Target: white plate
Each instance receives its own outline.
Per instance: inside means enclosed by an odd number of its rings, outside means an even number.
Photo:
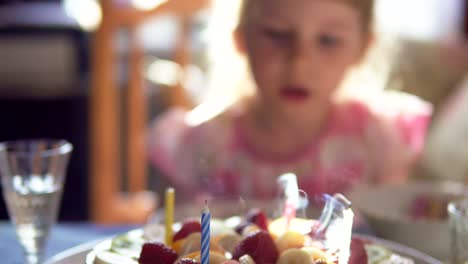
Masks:
[[[46,264],[93,264],[95,253],[110,248],[111,242],[111,238],[103,240],[86,243],[70,249],[58,254],[46,262]],[[411,248],[402,245],[397,243],[373,237],[360,235],[355,235],[354,236],[367,240],[384,247],[402,256],[412,258],[415,262],[415,264],[443,264],[443,263],[431,257]]]
[[[83,264],[86,257],[97,245],[107,241],[112,241],[109,237],[108,239],[94,241],[82,244],[59,253],[46,261],[45,264]]]
[[[419,251],[394,242],[382,239],[369,236],[359,235],[353,235],[354,237],[358,237],[372,242],[373,243],[381,246],[394,252],[395,253],[405,257],[408,257],[414,260],[416,264],[444,264],[440,261]]]
[[[377,236],[406,245],[432,255],[440,259],[450,259],[450,236],[448,223],[448,219],[412,219],[408,213],[416,198],[426,195],[430,197],[454,197],[461,196],[468,191],[462,184],[451,182],[412,182],[401,185],[371,186],[364,186],[356,188],[348,195],[354,207],[364,216],[371,229]]]

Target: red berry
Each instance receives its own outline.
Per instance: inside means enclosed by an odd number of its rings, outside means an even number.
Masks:
[[[368,263],[368,259],[366,251],[364,245],[365,247],[365,242],[361,239],[357,238],[353,238],[351,242],[351,247],[350,245],[351,251],[350,258],[348,262],[350,264],[355,264]]]
[[[268,230],[268,221],[266,216],[264,212],[257,208],[258,209],[251,209],[246,216],[246,221],[257,225],[260,229],[264,230]]]
[[[173,236],[173,241],[178,241],[176,240],[182,239],[193,233],[197,232],[201,232],[201,225],[199,221],[195,220],[191,220],[184,222],[181,229]]]
[[[183,259],[179,259],[175,264],[200,264],[200,263],[192,259],[186,258],[181,258]]]
[[[178,256],[174,250],[159,242],[153,243],[145,243],[140,254],[139,261],[140,264],[173,264],[177,260]]]
[[[266,216],[264,212],[257,208],[256,208],[249,210],[242,222],[237,226],[236,225],[235,230],[238,234],[242,234],[244,228],[252,224],[258,225],[257,226],[261,229],[267,231],[268,229],[268,221]]]
[[[256,264],[272,264],[276,263],[279,254],[275,244],[269,233],[265,231],[261,230],[249,235],[240,242],[236,247],[233,254],[233,259],[237,260],[244,255],[250,255]]]

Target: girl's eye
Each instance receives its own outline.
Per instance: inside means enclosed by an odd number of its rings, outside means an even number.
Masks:
[[[266,37],[272,41],[278,44],[286,44],[290,41],[291,41],[293,36],[292,35],[290,32],[286,31],[277,30],[273,29],[264,29],[263,32]]]
[[[337,46],[341,44],[341,39],[338,37],[327,34],[323,34],[318,37],[318,39],[319,45],[323,47],[330,48]]]

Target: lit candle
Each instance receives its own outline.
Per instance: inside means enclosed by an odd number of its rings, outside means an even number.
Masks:
[[[210,239],[210,213],[209,209],[207,205],[207,201],[205,201],[205,205],[202,211],[201,218],[201,229],[202,227],[201,234],[201,264],[209,264]]]
[[[173,230],[172,228],[174,220],[174,210],[175,190],[172,188],[168,188],[167,190],[166,188],[165,199],[165,239],[166,245],[170,246],[172,245],[173,235]]]

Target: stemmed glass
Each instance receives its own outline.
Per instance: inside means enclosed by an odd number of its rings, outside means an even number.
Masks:
[[[449,217],[449,223],[451,238],[450,250],[451,249],[452,264],[464,264],[468,263],[468,198],[463,198],[459,200],[453,201],[449,204],[447,208]]]
[[[0,143],[0,173],[3,192],[10,218],[15,227],[18,239],[24,250],[25,262],[29,264],[42,263],[45,253],[45,246],[50,230],[56,220],[61,197],[68,160],[73,148],[71,144],[63,140],[19,140]]]

